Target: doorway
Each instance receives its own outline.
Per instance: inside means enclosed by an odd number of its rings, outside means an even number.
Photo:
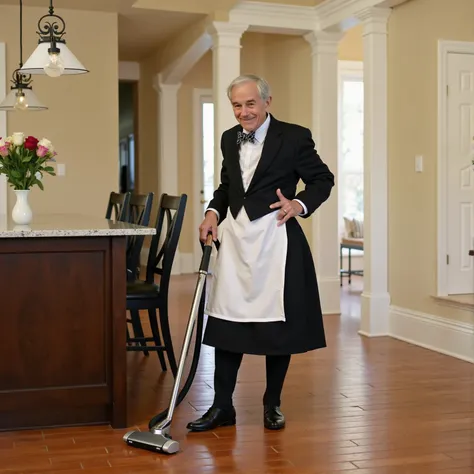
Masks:
[[[439,177],[439,238],[438,265],[440,281],[438,290],[441,295],[473,294],[474,286],[474,262],[468,251],[474,247],[474,173],[472,161],[474,157],[474,137],[472,125],[474,121],[474,43],[447,43],[442,44],[441,58],[440,97],[440,153],[438,173]]]
[[[123,193],[128,192],[133,192],[137,187],[137,151],[138,109],[138,81],[119,81],[119,174],[118,178],[119,186],[119,192]]]
[[[205,210],[207,208],[215,190],[214,181],[214,155],[215,151],[214,140],[214,107],[212,89],[195,89],[193,98],[194,144],[194,192],[193,196],[194,220],[194,228],[197,230],[203,219]],[[197,238],[194,245],[194,269],[197,271],[201,262],[202,250]]]
[[[364,236],[363,232],[364,212],[364,96],[363,63],[358,61],[339,61],[338,123],[338,218],[340,245],[341,304],[345,305],[357,297],[356,303],[359,307],[359,298],[363,288],[363,258]],[[347,307],[343,314],[352,314],[351,310]]]

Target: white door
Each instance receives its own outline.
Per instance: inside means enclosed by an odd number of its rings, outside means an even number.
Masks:
[[[474,173],[471,161],[473,157],[474,131],[474,55],[450,53],[448,57],[448,75],[447,139],[447,193],[448,199],[447,208],[448,214],[447,218],[448,262],[448,288],[449,294],[462,294],[474,292],[474,259],[468,255],[470,249],[474,248]]]
[[[213,196],[214,188],[214,107],[212,94],[212,90],[200,89],[194,90],[194,121],[195,133],[194,148],[195,152],[194,157],[194,184],[195,194],[194,199],[195,231],[196,239],[194,249],[194,265],[196,271],[201,263],[202,251],[198,238],[198,228],[203,218],[205,210]]]

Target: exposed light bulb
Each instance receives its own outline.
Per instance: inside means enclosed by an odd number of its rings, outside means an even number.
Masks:
[[[44,66],[44,70],[46,74],[50,77],[58,77],[62,75],[64,71],[64,64],[62,59],[59,53],[51,52],[49,55],[49,62]]]
[[[16,110],[24,111],[28,108],[28,104],[25,95],[21,90],[16,93],[16,100],[14,106]]]

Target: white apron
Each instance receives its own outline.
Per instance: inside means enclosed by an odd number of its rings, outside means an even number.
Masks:
[[[238,322],[260,322],[285,321],[284,304],[284,287],[287,246],[286,225],[277,226],[277,210],[251,223],[243,207],[235,221],[230,211],[225,221],[221,224],[218,238],[221,244],[212,273],[206,310],[206,314],[221,319]]]
[[[209,290],[206,308],[206,314],[220,319],[237,322],[264,322],[285,321],[284,302],[284,290],[287,249],[287,240],[286,225],[277,226],[278,209],[251,223],[243,206],[235,220],[229,209],[226,219],[218,228],[218,237],[221,245],[213,264],[212,275],[209,279]],[[240,161],[244,189],[247,189],[258,163],[262,149],[263,139],[255,144],[242,144]],[[279,199],[275,193],[275,203]],[[264,137],[265,130],[261,130]]]

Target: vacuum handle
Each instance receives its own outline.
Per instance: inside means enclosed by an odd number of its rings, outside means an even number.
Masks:
[[[209,233],[207,237],[206,242],[204,245],[203,258],[202,256],[201,264],[198,272],[202,272],[207,273],[209,266],[212,249],[212,245],[213,239],[212,233],[213,232]]]

